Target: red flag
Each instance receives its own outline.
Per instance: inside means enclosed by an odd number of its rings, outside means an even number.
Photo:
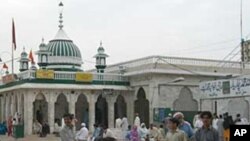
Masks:
[[[12,42],[14,49],[15,51],[16,49],[16,41],[15,32],[15,28],[14,19],[12,19]]]
[[[29,56],[29,60],[30,59],[32,64],[35,63],[34,60],[32,50],[30,50]]]
[[[4,63],[3,66],[4,69],[8,69],[8,65],[7,67],[6,63]]]

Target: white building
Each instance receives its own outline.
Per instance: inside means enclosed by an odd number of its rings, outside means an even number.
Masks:
[[[152,56],[106,66],[106,55],[101,44],[98,49],[98,53],[94,56],[96,59],[96,69],[85,72],[81,70],[82,59],[80,50],[67,35],[63,29],[62,20],[62,16],[60,13],[60,22],[59,29],[54,39],[50,40],[48,44],[42,42],[37,52],[39,69],[35,70],[34,63],[30,69],[26,51],[21,54],[20,65],[20,72],[15,75],[6,75],[2,77],[2,84],[0,87],[0,117],[1,121],[6,121],[8,117],[17,112],[22,113],[26,135],[32,134],[32,128],[33,120],[44,121],[48,121],[51,131],[54,132],[54,123],[55,119],[61,119],[63,115],[68,112],[74,114],[78,120],[77,127],[78,129],[81,122],[86,122],[92,130],[93,123],[107,124],[110,128],[114,127],[114,122],[116,118],[127,115],[130,125],[133,121],[134,117],[134,113],[139,113],[142,122],[148,124],[154,122],[154,108],[167,108],[177,111],[186,111],[195,112],[201,110],[209,110],[216,112],[215,106],[213,100],[203,100],[204,96],[198,87],[200,82],[225,78],[229,76],[236,76],[240,74],[246,74],[250,72],[250,64],[245,64],[245,70],[241,70],[239,62],[187,58],[158,56]],[[249,107],[249,99],[247,99],[244,104]]]

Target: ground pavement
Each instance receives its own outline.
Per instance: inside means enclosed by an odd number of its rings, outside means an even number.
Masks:
[[[54,136],[56,135],[48,135],[47,137],[41,138],[36,135],[31,135],[24,138],[14,139],[16,138],[6,136],[4,135],[0,135],[0,141],[60,141],[60,138],[56,137]]]

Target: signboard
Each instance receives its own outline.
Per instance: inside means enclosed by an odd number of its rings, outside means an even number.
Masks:
[[[212,81],[209,81],[200,83],[199,87],[203,95],[207,97],[220,97],[235,96],[246,95],[250,95],[250,77],[248,74],[247,76],[237,77],[239,78],[228,79]]]
[[[54,71],[52,70],[37,70],[36,73],[36,78],[41,79],[54,79]]]
[[[75,81],[82,82],[92,82],[93,80],[93,74],[92,73],[88,73],[78,72],[77,71]]]
[[[15,81],[16,79],[15,75],[11,74],[9,74],[2,77],[2,82],[5,84]]]
[[[171,109],[169,108],[154,108],[154,121],[156,122],[160,122],[164,121],[164,119],[169,115],[167,114],[171,113]]]

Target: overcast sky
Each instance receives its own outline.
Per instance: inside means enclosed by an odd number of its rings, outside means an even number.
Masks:
[[[84,63],[82,67],[86,70],[94,67],[94,56],[101,40],[106,51],[110,56],[107,61],[111,64],[147,56],[152,55],[158,55],[199,58],[216,59],[222,59],[234,48],[240,43],[240,0],[63,0],[64,6],[64,10],[63,14],[64,18],[64,29],[67,34],[80,49]],[[14,56],[19,56],[24,45],[28,53],[32,48],[33,52],[37,50],[42,38],[44,38],[46,43],[54,37],[58,29],[58,21],[59,11],[58,4],[61,0],[0,0],[0,55],[3,61],[10,59],[10,55],[4,52],[11,52],[11,20],[14,16],[16,28],[17,49]],[[250,38],[250,0],[243,0],[243,37]],[[16,70],[19,66],[16,62]],[[233,59],[238,60],[239,56]]]

